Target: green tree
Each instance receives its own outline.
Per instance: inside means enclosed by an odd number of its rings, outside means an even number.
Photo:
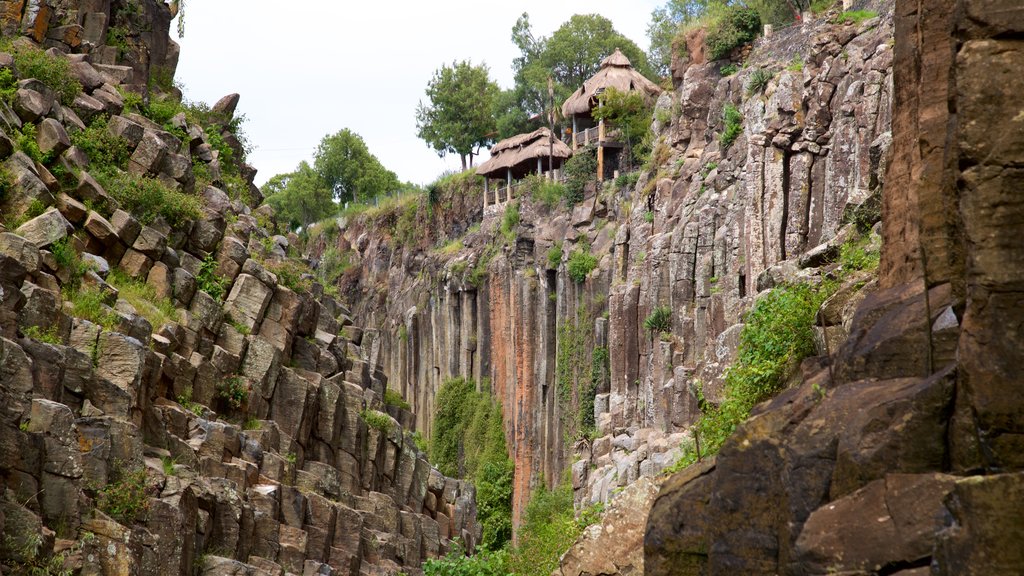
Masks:
[[[321,180],[339,201],[368,201],[380,195],[398,191],[402,187],[396,175],[382,165],[375,155],[371,153],[362,137],[348,129],[343,129],[333,135],[325,136],[321,141],[314,155],[314,167]]]
[[[334,201],[332,191],[323,181],[320,176],[306,161],[299,164],[294,172],[276,175],[267,181],[262,188],[266,203],[272,206],[280,219],[287,222],[289,227],[294,230],[323,219],[337,211],[337,205]]]
[[[643,96],[637,91],[620,91],[614,88],[610,88],[601,94],[599,98],[602,105],[593,111],[595,118],[608,120],[614,128],[619,130],[626,144],[626,151],[630,159],[642,159],[649,153],[650,143],[648,136],[652,119],[653,108],[647,104]]]
[[[452,152],[460,156],[463,170],[472,165],[472,160],[480,148],[492,143],[496,130],[494,104],[499,91],[497,84],[490,79],[486,65],[475,66],[469,61],[453,62],[451,67],[444,65],[436,71],[426,90],[429,106],[419,102],[416,114],[417,135],[442,156]]]
[[[513,62],[515,85],[512,91],[524,116],[542,115],[550,107],[546,80],[553,78],[555,95],[554,104],[556,108],[599,69],[601,61],[617,48],[629,59],[634,68],[648,76],[652,76],[646,55],[634,42],[615,30],[610,20],[595,14],[573,16],[548,37],[533,35],[528,14],[524,13],[517,21],[512,30],[512,40],[521,53]]]
[[[647,30],[647,35],[650,42],[648,57],[653,70],[660,76],[666,77],[671,73],[672,42],[681,27],[698,19],[705,13],[711,0],[668,0],[665,5],[654,9]]]

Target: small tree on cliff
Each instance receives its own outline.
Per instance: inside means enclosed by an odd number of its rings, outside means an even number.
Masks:
[[[376,156],[371,153],[362,137],[348,129],[343,129],[334,134],[326,136],[322,139],[314,155],[314,167],[323,182],[339,201],[368,201],[380,195],[398,191],[402,187],[394,173],[383,166]]]
[[[460,156],[463,170],[472,165],[472,159],[480,147],[490,144],[496,131],[496,125],[493,113],[494,101],[499,92],[497,84],[490,80],[486,65],[473,66],[470,61],[461,61],[450,66],[444,65],[436,72],[425,90],[430,105],[419,104],[416,113],[417,135],[442,156],[453,152]]]

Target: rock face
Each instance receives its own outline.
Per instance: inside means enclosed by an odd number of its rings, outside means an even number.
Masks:
[[[269,207],[253,213],[255,202],[210,186],[196,192],[192,152],[208,171],[232,168],[250,187],[256,170],[244,165],[227,166],[210,151],[206,129],[226,130],[239,97],[235,94],[217,106],[217,126],[192,125],[181,115],[173,135],[143,116],[125,110],[121,90],[145,92],[155,75],[172,72],[177,47],[166,37],[170,14],[164,2],[145,0],[131,3],[64,0],[0,2],[0,28],[6,36],[27,36],[69,60],[85,91],[66,109],[39,80],[20,79],[18,114],[0,103],[0,145],[24,122],[36,124],[40,147],[49,153],[46,166],[2,144],[0,158],[12,181],[0,201],[0,413],[0,571],[38,570],[53,555],[75,573],[115,575],[166,574],[418,574],[423,560],[446,554],[455,538],[472,548],[480,537],[473,486],[434,471],[411,437],[414,414],[383,402],[388,380],[379,367],[379,342],[352,323],[352,313],[314,281],[306,262],[289,258]],[[88,121],[106,115],[110,134],[124,138],[131,156],[126,172],[158,179],[165,187],[192,194],[204,209],[198,221],[171,222],[155,214],[130,213],[89,174],[89,156],[68,142],[68,134],[84,128],[75,111]],[[127,48],[102,45],[112,25],[124,31]],[[54,178],[55,165],[75,177]],[[94,297],[87,302],[74,299],[87,291]],[[153,290],[133,299],[127,292]]]
[[[882,200],[884,245],[878,290],[858,305],[846,344],[831,359],[831,368],[808,375],[800,386],[765,405],[729,439],[715,460],[671,478],[664,486],[650,514],[645,543],[646,571],[651,574],[724,574],[747,573],[810,574],[1012,574],[1024,571],[1019,543],[1024,527],[1017,513],[1024,472],[1019,445],[1021,430],[1021,380],[1010,367],[1021,363],[1021,267],[1005,265],[1024,257],[1019,237],[1024,211],[1015,199],[1024,131],[1011,120],[1018,111],[1020,45],[1013,37],[1021,33],[1024,11],[1015,3],[910,1],[896,0],[893,141]],[[998,490],[1006,507],[995,511],[991,498]],[[998,117],[1011,124],[995,128]]]
[[[836,11],[758,41],[741,72],[723,77],[720,62],[681,62],[676,72],[682,83],[658,102],[656,129],[656,170],[642,171],[634,187],[610,182],[589,190],[572,212],[521,199],[520,224],[499,251],[491,247],[503,220],[500,206],[481,216],[482,190],[472,190],[476,204],[465,205],[464,191],[438,198],[436,205],[452,208],[429,228],[442,231],[418,244],[394,241],[397,214],[383,223],[343,221],[333,249],[351,252],[359,269],[346,275],[344,286],[354,313],[376,329],[381,363],[391,382],[413,402],[420,430],[429,431],[435,393],[447,378],[463,376],[487,382],[505,407],[507,433],[516,463],[515,516],[541,481],[556,483],[574,460],[573,479],[578,503],[606,501],[614,490],[645,476],[655,476],[677,459],[699,414],[697,388],[713,403],[723,398],[723,373],[733,360],[744,316],[759,292],[790,280],[817,281],[830,272],[855,219],[875,223],[891,122],[893,35],[891,8],[878,1],[881,16],[859,26],[832,24]],[[824,331],[831,346],[845,339],[850,299],[861,298],[852,287],[835,305]],[[735,105],[744,118],[742,134],[728,147],[720,143],[725,105]],[[429,248],[466,233],[466,223],[481,217],[481,230],[464,235],[462,251],[443,255]],[[671,309],[670,327],[663,336],[644,328],[644,320],[659,306]],[[598,265],[579,282],[569,274],[574,252],[593,254]],[[760,69],[772,75],[764,92],[746,93],[752,74]]]

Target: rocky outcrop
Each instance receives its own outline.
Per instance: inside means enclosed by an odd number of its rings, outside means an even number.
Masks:
[[[661,98],[656,109],[654,167],[643,171],[634,187],[610,182],[588,190],[582,202],[568,211],[531,201],[521,189],[514,239],[502,238],[503,210],[497,207],[481,217],[480,189],[438,198],[439,213],[453,200],[449,216],[423,244],[400,244],[387,236],[395,220],[345,221],[331,247],[348,252],[356,265],[343,289],[354,312],[375,327],[385,374],[414,403],[420,429],[428,433],[435,392],[448,377],[464,376],[486,381],[505,407],[508,439],[516,461],[516,514],[540,482],[555,484],[570,465],[578,503],[606,501],[614,490],[645,476],[655,476],[680,457],[699,412],[697,388],[713,403],[723,399],[723,373],[733,360],[745,313],[761,291],[786,281],[816,281],[833,272],[840,245],[851,239],[854,221],[869,229],[876,220],[891,118],[892,18],[879,1],[881,16],[857,25],[832,23],[839,9],[758,41],[738,74],[722,75],[723,62],[679,62],[677,90]],[[844,340],[856,296],[852,282],[821,328],[821,351]],[[725,105],[735,105],[743,118],[740,136],[728,147],[720,141]],[[579,282],[568,273],[573,253],[593,254],[597,267]],[[644,320],[659,306],[671,309],[670,327],[663,336],[644,328]],[[763,89],[747,90],[755,74],[768,79]],[[453,238],[462,238],[459,251],[439,249]],[[467,220],[482,218],[479,231],[466,231]],[[416,218],[431,217],[421,208]]]
[[[1013,192],[1023,132],[1018,129],[1017,75],[1021,8],[1014,3],[960,1],[956,3],[896,1],[895,90],[892,151],[883,197],[883,256],[878,290],[858,305],[847,342],[823,369],[807,364],[802,385],[765,405],[728,440],[716,459],[668,480],[651,511],[645,543],[646,570],[653,574],[779,573],[784,574],[1009,574],[1024,571],[1019,545],[1022,529],[1015,497],[1024,481],[1018,448],[1020,381],[1008,368],[1021,362],[1019,305],[1019,267],[1005,265],[1021,259],[1020,226],[1024,219]],[[991,497],[1000,490],[1007,509],[995,513]],[[992,122],[1012,123],[996,130]]]
[[[473,486],[434,471],[411,437],[415,415],[383,401],[388,381],[376,363],[377,343],[354,324],[352,313],[316,283],[307,262],[285,255],[297,238],[278,235],[271,209],[259,207],[253,169],[212,150],[210,134],[227,133],[237,94],[223,100],[211,126],[180,113],[162,126],[126,107],[124,96],[136,87],[130,70],[101,63],[107,49],[82,43],[66,56],[84,91],[67,107],[38,80],[21,78],[26,103],[15,112],[0,102],[2,143],[31,126],[50,154],[37,160],[8,146],[0,159],[11,179],[0,200],[0,457],[0,566],[27,570],[58,566],[83,574],[416,574],[423,560],[445,554],[456,537],[471,549],[480,536]],[[154,215],[121,203],[90,175],[100,161],[66,141],[86,128],[82,119],[105,118],[107,137],[123,139],[128,157],[121,178],[146,177],[164,190],[182,193],[199,206],[199,218],[175,220],[156,206]],[[126,16],[117,2],[0,2],[0,25],[8,27],[15,11],[35,10],[31,25],[47,38],[55,17],[96,23],[97,13],[154,22],[144,13]],[[161,28],[145,29],[131,19],[128,38],[153,38]],[[228,192],[221,175],[230,169],[245,184]],[[141,46],[150,58],[159,57],[158,42]],[[166,11],[164,4],[131,4]],[[154,60],[132,62],[149,70]]]

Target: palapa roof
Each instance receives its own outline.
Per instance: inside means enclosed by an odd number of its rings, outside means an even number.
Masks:
[[[562,105],[562,113],[564,117],[587,113],[596,105],[596,97],[598,93],[608,88],[614,88],[620,91],[641,91],[648,100],[652,100],[660,94],[662,90],[659,86],[645,77],[634,69],[628,58],[617,48],[614,53],[604,59],[598,72],[589,79],[585,81],[583,86],[576,90]]]
[[[566,159],[572,155],[572,150],[560,140],[554,137],[551,131],[545,126],[532,132],[518,135],[499,141],[490,150],[491,158],[477,168],[477,174],[484,176],[498,176],[505,177],[507,169],[512,168],[514,173],[531,171],[537,158],[547,158],[550,152],[555,158]]]

